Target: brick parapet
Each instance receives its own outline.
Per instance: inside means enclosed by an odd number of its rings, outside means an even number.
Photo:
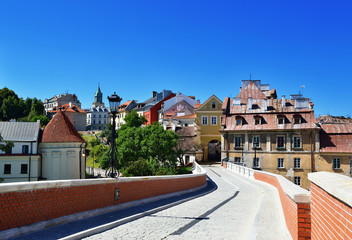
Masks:
[[[352,179],[338,174],[323,172],[309,174],[309,179],[311,182],[311,192],[312,196],[311,203],[312,219],[311,217],[312,225],[312,239],[352,239],[352,209],[350,200],[352,195],[351,196]]]
[[[200,173],[172,176],[165,176],[126,178],[114,179],[76,180],[49,181],[25,183],[12,183],[0,185],[0,231],[34,223],[80,212],[102,208],[128,202],[195,188],[206,184],[206,172],[200,167],[196,165],[196,169],[200,170]],[[119,198],[115,200],[116,194],[116,189],[119,189]]]
[[[223,162],[223,167],[224,167],[232,171],[247,177],[262,181],[272,185],[278,190],[279,196],[283,211],[287,228],[291,235],[292,239],[310,239],[311,237],[310,195],[310,193],[289,181],[285,178],[279,175],[266,172],[262,171],[258,171],[245,167],[234,164],[230,162]]]

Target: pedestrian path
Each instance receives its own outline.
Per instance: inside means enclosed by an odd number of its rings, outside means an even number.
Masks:
[[[47,232],[42,231],[34,235],[23,236],[17,239],[47,239],[62,238],[71,239],[86,235],[88,239],[242,239],[291,239],[286,227],[277,190],[268,184],[246,178],[231,172],[217,165],[204,166],[211,181],[207,189],[174,199],[163,200],[157,203],[149,204],[103,215],[88,219],[52,228]],[[116,222],[116,226],[94,235],[92,229],[96,229],[112,222]],[[139,214],[138,218],[131,218],[127,221],[120,221]],[[185,202],[185,198],[193,198]],[[161,208],[168,204],[167,208]],[[85,233],[82,235],[76,234]]]

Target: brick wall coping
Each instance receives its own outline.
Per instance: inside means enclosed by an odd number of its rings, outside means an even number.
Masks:
[[[0,183],[0,193],[13,192],[25,191],[29,191],[41,189],[58,188],[64,187],[79,186],[93,185],[111,183],[123,182],[146,181],[160,180],[169,179],[175,179],[190,178],[197,177],[202,175],[206,175],[206,171],[200,166],[196,163],[194,163],[193,168],[193,174],[172,175],[152,176],[130,177],[123,177],[115,179],[109,178],[87,179],[81,179],[59,180],[40,181],[26,182],[4,183]]]
[[[352,207],[352,178],[340,174],[327,172],[321,171],[323,172],[308,173],[308,179],[313,183],[321,188],[330,194],[339,199],[351,207]]]
[[[262,174],[269,175],[275,177],[278,181],[283,190],[294,202],[299,203],[309,204],[310,202],[310,192],[296,185],[284,177],[280,175],[263,171],[253,170],[253,169],[238,165],[230,162],[226,162],[226,167],[231,170],[239,174],[253,178],[252,176],[256,173],[258,174]]]

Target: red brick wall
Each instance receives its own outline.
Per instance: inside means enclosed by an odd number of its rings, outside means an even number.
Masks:
[[[23,191],[0,193],[0,204],[1,208],[0,215],[0,231],[58,217],[76,213],[114,205],[121,203],[170,193],[185,190],[204,185],[206,182],[206,175],[186,178],[177,178],[150,180],[145,180],[126,182],[122,181],[118,182],[91,185],[60,187]],[[115,201],[114,198],[114,192],[115,188],[120,188],[120,199]]]
[[[311,183],[311,197],[312,219],[312,239],[337,239],[335,240],[344,239],[352,239],[352,208],[329,194],[319,187],[312,182]]]
[[[310,239],[311,233],[310,207],[310,204],[305,204],[295,203],[283,190],[278,181],[276,177],[262,173],[255,172],[254,175],[255,179],[268,183],[272,185],[277,188],[282,206],[287,227],[293,239]]]

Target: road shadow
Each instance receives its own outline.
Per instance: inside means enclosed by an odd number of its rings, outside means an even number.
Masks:
[[[159,200],[149,203],[114,211],[96,216],[75,221],[60,225],[55,226],[38,231],[18,236],[10,239],[22,240],[33,239],[39,240],[44,239],[46,240],[63,238],[89,229],[94,228],[133,216],[134,215],[146,212],[155,209],[162,208],[147,215],[142,215],[141,217],[147,216],[156,212],[164,210],[163,206],[169,205],[174,206],[208,194],[214,191],[218,188],[215,182],[211,178],[207,176],[207,182],[206,187],[194,192],[183,194],[179,196],[172,197],[165,199]],[[123,224],[127,223],[128,221],[124,221]],[[135,218],[131,221],[136,220]],[[106,231],[107,229],[101,230]],[[114,226],[110,228],[117,227]]]

